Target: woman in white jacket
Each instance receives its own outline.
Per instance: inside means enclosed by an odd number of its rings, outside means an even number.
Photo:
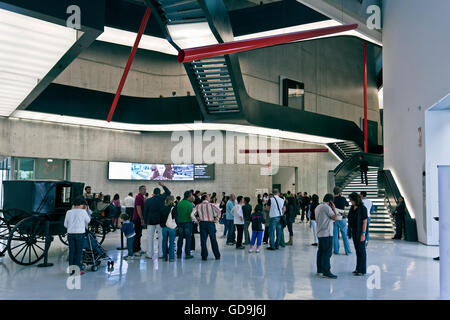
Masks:
[[[244,249],[246,248],[242,245],[244,226],[244,218],[243,214],[242,207],[244,204],[244,200],[243,196],[238,196],[237,199],[237,203],[234,207],[231,212],[233,214],[234,218],[234,224],[237,230],[237,236],[236,249]]]

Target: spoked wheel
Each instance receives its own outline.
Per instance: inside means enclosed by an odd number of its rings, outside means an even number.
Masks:
[[[38,217],[29,217],[22,220],[17,224],[14,227],[9,234],[7,246],[9,257],[18,264],[23,265],[33,265],[44,257],[45,245],[45,236],[42,231],[44,227],[44,221]]]
[[[4,254],[7,250],[7,243],[10,230],[10,227],[3,218],[0,217],[0,256],[4,255]]]
[[[89,225],[89,231],[95,234],[96,240],[101,244],[103,244],[104,241],[106,236],[106,228],[103,224],[103,223],[98,221],[94,221],[90,224]]]
[[[67,234],[63,234],[65,235],[59,235],[59,238],[62,243],[68,246],[69,245],[68,241],[68,237]]]

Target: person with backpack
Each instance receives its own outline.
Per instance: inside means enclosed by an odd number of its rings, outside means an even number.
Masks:
[[[160,226],[162,231],[162,257],[164,261],[174,262],[175,258],[175,245],[176,229],[177,225],[175,221],[178,217],[175,202],[174,196],[170,195],[165,198],[165,205],[162,209],[161,218],[161,222]]]
[[[257,247],[256,248],[256,253],[259,253],[265,228],[265,222],[263,208],[263,203],[262,199],[258,199],[258,203],[255,207],[255,211],[253,213],[251,217],[252,229],[252,235],[250,243],[249,253],[253,253],[253,248],[256,242]]]
[[[145,201],[144,210],[144,219],[145,223],[148,227],[148,242],[147,253],[146,258],[151,259],[153,258],[154,246],[154,242],[155,230],[158,234],[158,258],[163,258],[162,245],[162,230],[160,225],[161,223],[161,219],[162,211],[165,205],[165,201],[167,197],[171,195],[170,190],[161,182],[158,184],[164,189],[164,193],[162,195],[160,188],[156,187],[153,191],[153,196]]]

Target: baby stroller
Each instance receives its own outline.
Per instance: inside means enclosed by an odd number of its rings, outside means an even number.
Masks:
[[[89,231],[87,231],[85,235],[85,243],[84,248],[82,254],[82,263],[86,266],[91,266],[91,270],[95,272],[101,264],[101,260],[108,260],[107,264],[108,270],[113,269],[114,263],[112,259],[107,255],[105,251],[95,237],[95,234]]]

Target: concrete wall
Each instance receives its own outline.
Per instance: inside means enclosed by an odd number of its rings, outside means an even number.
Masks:
[[[450,89],[450,42],[446,40],[450,29],[450,2],[446,0],[437,0],[430,2],[426,2],[419,0],[385,0],[383,10],[384,28],[383,32],[384,108],[384,127],[385,167],[393,171],[406,201],[409,210],[417,219],[419,241],[428,244],[438,244],[438,233],[432,218],[437,212],[427,212],[423,198],[424,186],[422,173],[425,168],[425,148],[418,145],[418,128],[424,128],[424,111],[449,93]]]
[[[107,161],[114,161],[152,163],[172,163],[171,150],[180,142],[171,140],[171,132],[148,132],[144,133],[104,129],[74,125],[67,125],[38,121],[10,119],[0,117],[0,154],[6,156],[64,159],[71,159],[71,179],[91,185],[96,192],[113,193],[118,192],[123,198],[129,191],[136,191],[141,182],[107,181]],[[261,161],[251,164],[248,155],[244,157],[243,162],[238,162],[237,146],[233,148],[228,146],[224,136],[223,153],[234,152],[234,160],[230,164],[216,164],[215,181],[188,183],[184,182],[168,183],[169,188],[173,188],[175,194],[181,195],[185,189],[194,189],[207,190],[213,192],[232,192],[250,195],[254,195],[256,189],[272,188],[272,177],[259,174],[262,166]],[[282,154],[279,159],[279,165],[285,167],[299,167],[299,186],[302,191],[323,194],[327,191],[327,171],[335,168],[339,162],[331,153],[317,153],[315,154]],[[280,140],[279,148],[318,148],[320,145]],[[195,159],[196,151],[194,141],[191,145],[192,156],[191,163],[198,163]],[[204,142],[200,152],[204,151],[211,142]],[[152,190],[156,183],[145,183]],[[248,137],[245,143],[245,148],[249,148]],[[227,160],[224,155],[223,163]]]
[[[277,174],[272,176],[272,184],[280,184],[281,186],[281,192],[286,193],[290,190],[293,194],[295,191],[295,179],[295,168],[291,167],[285,168],[287,167],[281,167],[283,168],[279,168],[279,170]]]
[[[176,90],[177,96],[186,96],[188,91],[194,96],[194,93],[183,65],[177,62],[176,56],[145,50],[138,50],[132,65],[121,95],[126,95],[138,97],[158,97],[161,95],[165,97],[172,96],[172,92]],[[77,59],[72,62],[54,81],[56,83],[107,92],[115,94],[130,52],[130,48],[125,46],[116,45],[99,41],[96,41],[87,49],[82,52]]]
[[[361,119],[364,115],[363,84],[363,41],[353,37],[334,37],[266,48],[240,53],[239,58],[246,88],[250,96],[256,99],[276,104],[280,104],[280,75],[305,83],[305,110],[354,121],[359,127]],[[379,123],[378,135],[381,144],[381,129],[378,98],[378,92],[376,84],[376,69],[375,58],[380,53],[380,49],[368,44],[368,119]]]

